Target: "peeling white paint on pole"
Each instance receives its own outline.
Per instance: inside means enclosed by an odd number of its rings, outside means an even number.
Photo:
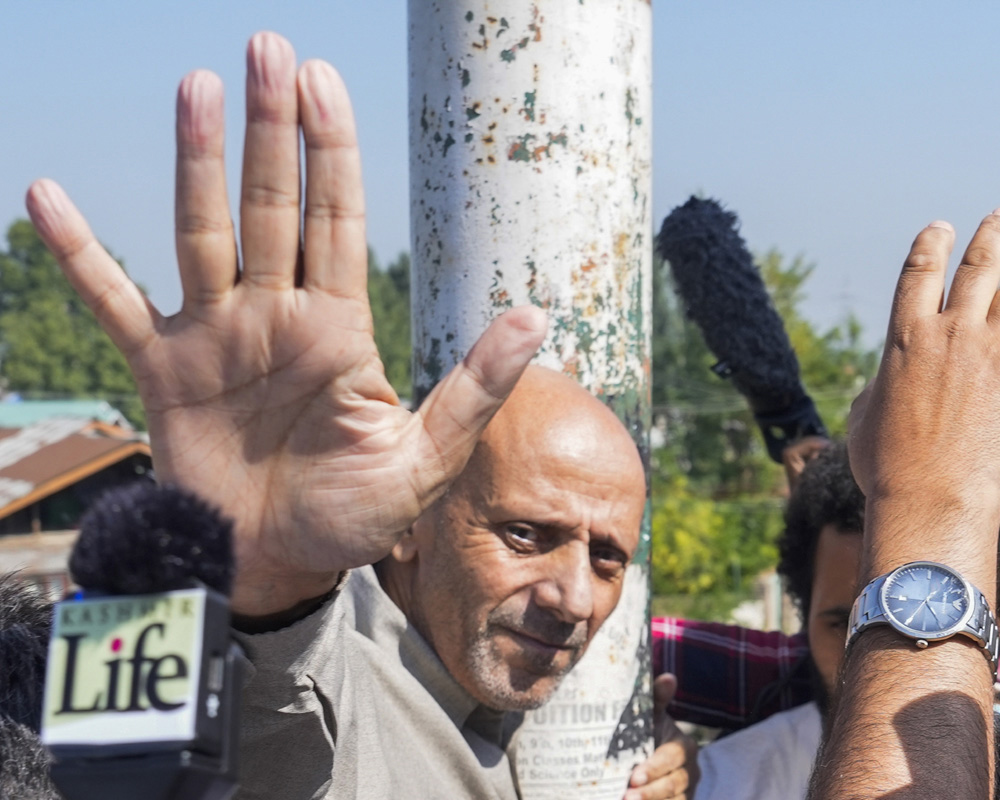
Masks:
[[[647,452],[652,251],[651,186],[651,6],[643,0],[409,0],[410,146],[412,289],[416,394],[424,393],[465,354],[493,317],[513,306],[532,303],[548,311],[551,329],[538,362],[564,371],[607,400],[632,431],[643,452]],[[640,549],[618,608],[549,706],[529,714],[518,741],[517,764],[523,798],[621,798],[631,767],[646,755],[649,735],[648,513]]]

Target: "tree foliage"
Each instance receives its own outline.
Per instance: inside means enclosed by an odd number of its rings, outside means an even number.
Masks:
[[[699,329],[685,317],[670,284],[668,266],[660,262],[654,272],[653,396],[655,416],[664,427],[666,444],[654,453],[652,539],[654,592],[682,596],[746,592],[754,575],[776,563],[775,540],[781,529],[781,500],[786,488],[783,470],[769,460],[760,434],[744,399],[725,381],[710,371],[716,360],[704,343]],[[860,323],[852,317],[822,333],[800,313],[806,283],[814,267],[800,257],[787,261],[773,249],[758,259],[758,265],[799,360],[802,380],[833,436],[844,434],[850,402],[878,367],[877,351],[863,346]]]
[[[395,390],[401,397],[408,398],[412,397],[412,373],[410,311],[410,260],[407,253],[402,253],[383,270],[379,266],[373,251],[369,247],[368,276],[368,289],[374,327],[375,339],[388,379]]]
[[[7,250],[0,252],[0,376],[5,391],[19,393],[27,397],[98,397],[106,400],[123,412],[138,427],[144,427],[144,416],[133,379],[124,359],[100,328],[93,315],[66,280],[53,257],[45,247],[30,222],[18,219],[7,230]]]

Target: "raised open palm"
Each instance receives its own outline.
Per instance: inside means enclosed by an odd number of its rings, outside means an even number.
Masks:
[[[273,33],[255,35],[248,48],[247,123],[240,208],[242,256],[240,264],[227,197],[223,162],[222,84],[211,72],[192,72],[180,85],[177,112],[177,252],[184,297],[182,311],[168,318],[158,313],[93,237],[83,218],[56,184],[43,180],[30,187],[27,202],[32,219],[68,277],[129,361],[146,409],[158,479],[185,485],[222,507],[236,522],[239,567],[233,607],[245,614],[270,614],[325,592],[341,570],[381,559],[420,512],[439,496],[463,466],[483,428],[507,396],[544,336],[545,316],[536,309],[515,309],[494,322],[466,359],[437,388],[415,414],[403,409],[386,378],[374,343],[366,288],[367,258],[360,162],[349,98],[337,73],[325,62],[311,61],[297,69],[291,44]],[[301,129],[306,149],[304,220],[301,208],[298,142]]]

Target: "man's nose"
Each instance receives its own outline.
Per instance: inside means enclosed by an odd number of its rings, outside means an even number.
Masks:
[[[542,578],[536,586],[535,598],[537,605],[550,611],[561,621],[574,624],[590,619],[593,614],[593,577],[590,559],[589,547],[582,543],[574,543],[556,548],[548,554]]]

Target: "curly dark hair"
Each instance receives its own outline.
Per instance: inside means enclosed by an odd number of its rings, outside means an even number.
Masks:
[[[800,611],[803,621],[807,620],[814,573],[815,553],[821,530],[831,524],[844,534],[859,533],[863,530],[865,499],[854,479],[849,465],[846,444],[836,442],[828,447],[806,466],[785,510],[785,528],[779,540],[780,558],[777,571],[784,578],[787,591]]]

